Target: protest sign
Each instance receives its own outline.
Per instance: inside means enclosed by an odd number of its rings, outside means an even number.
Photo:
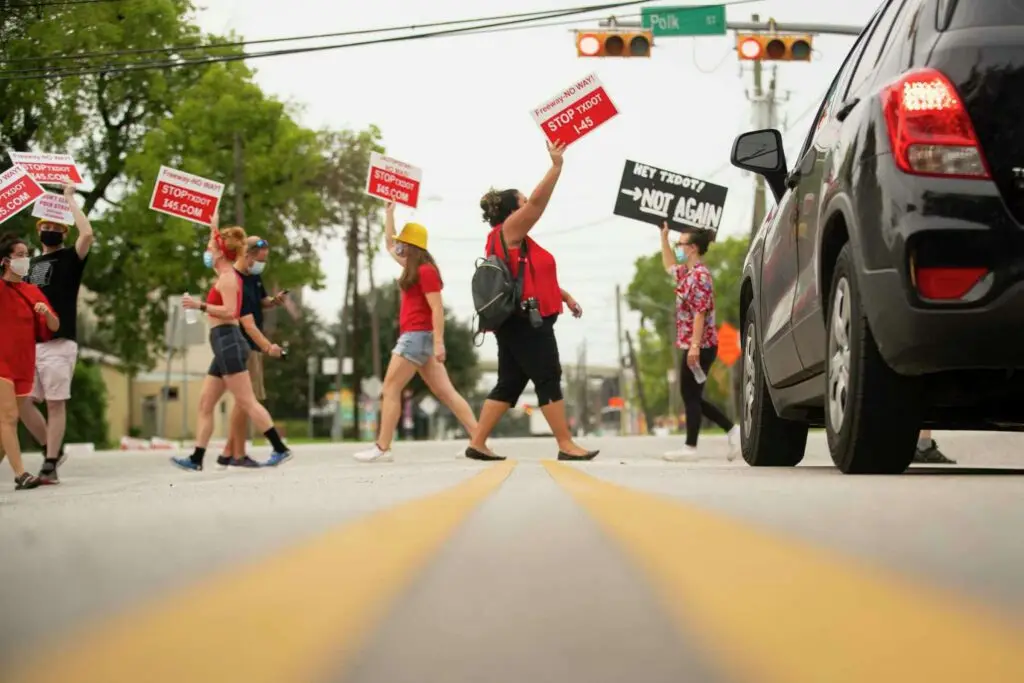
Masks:
[[[224,189],[223,184],[191,174],[161,166],[154,189],[149,209],[205,225],[211,225]]]
[[[422,176],[421,169],[389,157],[373,152],[371,155],[366,186],[365,190],[367,194],[388,201],[393,201],[412,208],[417,208]]]
[[[26,171],[38,184],[61,184],[68,180],[73,184],[82,183],[82,177],[75,161],[69,154],[28,153],[10,152],[9,155],[13,163],[23,167]]]
[[[0,224],[8,220],[25,208],[33,204],[45,191],[27,172],[24,168],[18,165],[14,165],[0,176]]]
[[[591,74],[533,110],[533,117],[550,142],[560,142],[566,145],[572,144],[618,114],[618,110],[610,99],[596,74]]]
[[[616,199],[614,214],[659,226],[668,221],[670,229],[683,232],[696,229],[718,230],[727,195],[728,188],[674,172],[627,160]]]
[[[32,215],[34,217],[53,221],[62,224],[71,226],[74,222],[74,217],[68,200],[62,195],[51,193],[44,193],[37,200],[33,206]]]

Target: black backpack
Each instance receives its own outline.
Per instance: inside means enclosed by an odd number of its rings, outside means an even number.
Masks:
[[[519,258],[519,268],[517,276],[512,275],[510,262],[508,258],[509,251],[503,232],[500,228],[498,232],[505,258],[499,256],[492,242],[488,244],[488,257],[477,259],[475,272],[472,279],[472,292],[475,312],[478,320],[476,335],[480,336],[481,342],[484,333],[497,330],[504,322],[520,308],[523,290],[523,279],[527,261],[526,256],[526,238],[521,242]]]

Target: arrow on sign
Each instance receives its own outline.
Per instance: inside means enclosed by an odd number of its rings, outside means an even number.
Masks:
[[[634,187],[632,190],[622,189],[621,192],[626,195],[632,197],[634,201],[638,201],[642,195],[642,191],[638,188]]]

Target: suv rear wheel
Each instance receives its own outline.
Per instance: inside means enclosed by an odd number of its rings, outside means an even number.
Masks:
[[[741,409],[742,454],[745,461],[752,466],[796,466],[804,457],[808,432],[808,424],[782,419],[777,415],[769,395],[757,346],[755,306],[752,301],[746,312],[742,362],[743,382],[743,399]]]
[[[855,273],[851,248],[848,242],[841,250],[834,270],[827,321],[828,353],[827,358],[825,416],[827,437],[832,459],[841,472],[852,474],[892,474],[904,472],[912,460],[921,419],[921,403],[915,380],[896,374],[882,359],[864,315]]]

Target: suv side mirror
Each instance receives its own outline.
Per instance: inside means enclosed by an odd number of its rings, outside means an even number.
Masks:
[[[788,171],[780,132],[775,129],[762,129],[741,134],[735,140],[731,155],[731,163],[738,168],[756,173],[763,176],[778,201],[785,192],[785,179]]]

